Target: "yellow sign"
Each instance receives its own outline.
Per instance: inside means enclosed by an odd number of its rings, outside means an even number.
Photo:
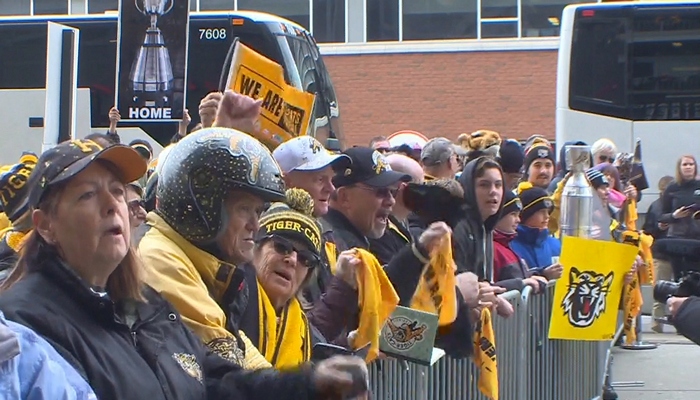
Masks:
[[[548,339],[559,339],[601,341],[611,340],[614,336],[625,274],[629,272],[635,260],[638,249],[632,246],[609,241],[602,241],[572,237],[563,237],[560,261],[564,268],[564,273],[556,284]]]
[[[254,136],[272,150],[283,142],[294,137],[306,134],[308,130],[315,97],[315,94],[307,93],[285,83],[283,67],[242,44],[238,43],[234,52],[228,79],[227,87],[235,92],[245,95],[257,100],[262,99],[260,129]]]

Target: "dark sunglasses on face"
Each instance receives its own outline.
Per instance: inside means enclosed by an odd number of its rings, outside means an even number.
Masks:
[[[377,188],[365,186],[357,186],[362,189],[368,191],[373,192],[376,197],[384,199],[389,197],[390,195],[394,198],[396,198],[399,190],[398,188]]]
[[[375,150],[382,154],[385,154],[389,152],[391,150],[388,148],[376,148]]]
[[[140,208],[141,208],[145,209],[146,205],[145,201],[143,200],[133,200],[129,202],[128,201],[128,205],[129,209],[136,211]]]
[[[615,161],[615,156],[600,155],[599,158],[599,160],[603,163],[607,162],[612,163]]]
[[[320,264],[320,260],[318,256],[309,250],[302,250],[298,249],[288,240],[279,236],[273,235],[262,239],[265,240],[269,240],[273,243],[273,247],[276,252],[281,255],[286,256],[294,252],[296,253],[297,262],[304,267],[311,269],[315,268]]]

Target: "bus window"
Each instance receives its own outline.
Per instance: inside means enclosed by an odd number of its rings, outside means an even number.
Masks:
[[[194,126],[199,121],[198,108],[200,102],[208,93],[219,90],[219,80],[228,51],[233,38],[230,20],[226,17],[201,19],[191,17],[189,31],[188,62],[187,66],[188,70],[187,90],[186,104]]]
[[[574,28],[571,54],[570,93],[569,104],[571,109],[621,118],[628,118],[629,114],[626,100],[627,50],[628,22],[626,9],[603,10],[597,9],[593,15],[585,13],[586,9],[578,11]]]
[[[672,8],[671,9],[643,8],[636,9],[633,25],[634,29],[630,51],[631,65],[630,102],[634,112],[632,120],[700,120],[700,99],[697,94],[700,90],[700,8]]]
[[[117,45],[117,27],[113,21],[82,21],[78,23],[67,23],[70,25],[80,29],[79,54],[78,87],[89,87],[91,102],[91,126],[109,126],[108,112],[114,105],[115,92],[114,88]],[[122,116],[126,115],[122,111]]]
[[[45,87],[46,69],[47,23],[38,23],[27,24],[0,24],[0,89],[37,89]]]

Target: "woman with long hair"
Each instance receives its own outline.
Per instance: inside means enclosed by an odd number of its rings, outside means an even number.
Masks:
[[[677,162],[674,181],[666,189],[662,195],[662,215],[659,219],[659,223],[668,225],[668,237],[691,239],[700,239],[700,223],[698,209],[700,205],[700,182],[697,178],[698,173],[696,157],[690,155],[684,155],[679,158]]]
[[[42,154],[29,180],[30,190],[28,198],[33,227],[21,247],[17,264],[0,289],[0,308],[9,320],[25,325],[46,339],[87,381],[100,399],[295,399],[339,397],[352,390],[352,375],[340,369],[347,367],[366,374],[366,365],[358,358],[339,357],[326,360],[313,367],[282,373],[271,370],[249,371],[214,354],[185,325],[174,307],[141,281],[142,266],[130,244],[129,214],[125,186],[145,173],[146,163],[136,151],[128,146],[114,145],[104,148],[89,139],[62,143]]]

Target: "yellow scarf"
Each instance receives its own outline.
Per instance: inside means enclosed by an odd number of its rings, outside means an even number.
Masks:
[[[357,333],[351,345],[355,350],[371,344],[366,359],[369,363],[377,357],[378,353],[380,331],[387,319],[399,304],[399,298],[385,272],[374,255],[363,249],[356,248],[356,254],[361,262],[357,269],[358,300],[360,312]]]
[[[4,212],[0,212],[0,230],[4,230],[9,227],[11,226],[10,222],[7,216]]]
[[[643,303],[643,299],[641,291],[640,282],[653,283],[653,260],[651,254],[651,244],[653,244],[653,238],[643,233],[638,232],[636,228],[636,223],[638,219],[636,201],[633,199],[628,202],[626,209],[626,214],[625,223],[628,230],[624,232],[624,242],[638,246],[645,264],[642,271],[638,271],[634,276],[632,281],[624,287],[623,295],[624,331],[626,344],[631,344],[636,341],[636,330],[635,332],[636,318],[640,313]]]
[[[455,285],[455,273],[456,267],[452,255],[451,235],[447,234],[442,238],[438,247],[432,252],[430,261],[425,267],[418,285],[411,302],[411,308],[427,312],[438,314],[440,326],[448,325],[455,321],[457,313]]]
[[[482,394],[491,400],[498,400],[499,396],[498,375],[497,369],[496,350],[495,336],[492,324],[491,313],[489,308],[483,308],[481,312],[481,317],[473,338],[475,351],[473,357],[473,362],[479,367],[480,371],[478,381],[478,387]]]
[[[0,231],[0,240],[5,240],[9,247],[15,251],[15,252],[19,252],[23,243],[25,238],[29,232],[26,234],[22,232],[12,230],[11,226]]]
[[[278,317],[266,293],[258,281],[259,333],[258,349],[273,366],[278,369],[286,369],[293,368],[309,360],[311,356],[311,335],[308,321],[297,299],[293,298],[283,310],[282,315]]]

